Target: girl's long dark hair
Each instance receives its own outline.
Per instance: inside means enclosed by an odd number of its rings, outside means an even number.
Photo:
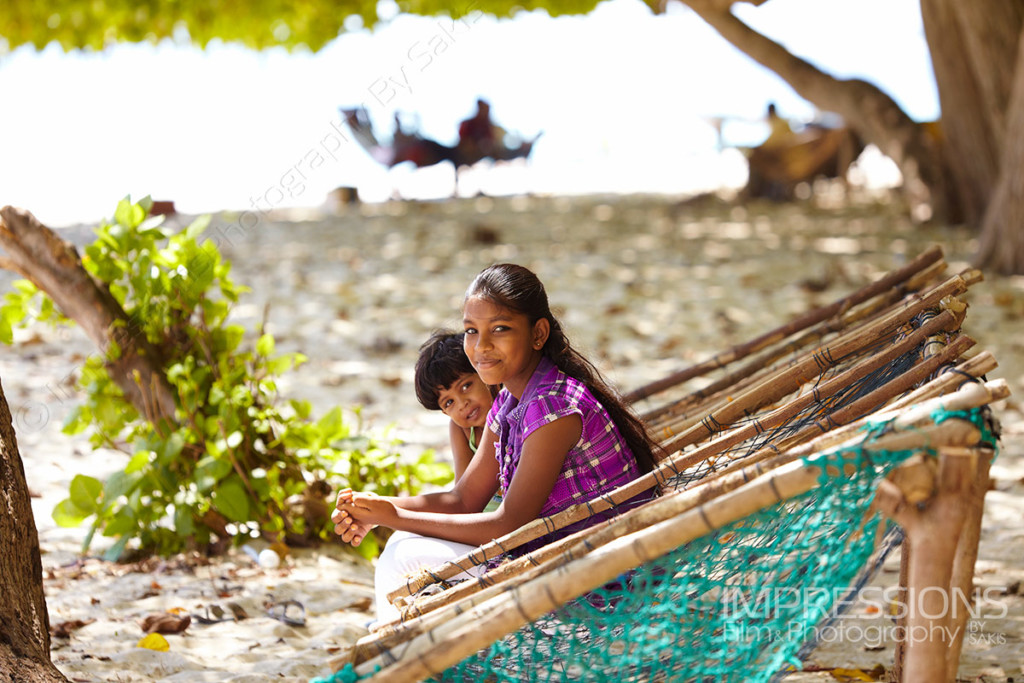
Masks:
[[[466,298],[479,297],[514,312],[526,315],[532,324],[541,318],[549,321],[550,333],[542,351],[562,372],[582,382],[605,408],[632,452],[641,471],[648,472],[654,468],[654,446],[642,422],[603,378],[595,366],[572,347],[559,322],[551,312],[546,292],[538,277],[526,267],[507,263],[490,266],[479,273],[468,288]]]

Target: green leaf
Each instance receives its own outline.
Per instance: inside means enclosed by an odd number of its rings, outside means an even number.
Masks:
[[[89,517],[92,513],[81,509],[69,498],[63,500],[56,505],[51,515],[56,524],[61,527],[70,528],[79,526],[83,521]]]
[[[198,217],[186,228],[185,237],[194,240],[198,238],[207,228],[211,220],[211,216],[207,214]]]
[[[340,407],[334,407],[318,420],[315,427],[320,431],[323,441],[328,442],[337,438],[345,436],[345,431],[343,420],[343,415]]]
[[[24,279],[18,279],[11,283],[15,289],[27,297],[30,297],[39,292],[38,287],[31,281]]]
[[[137,204],[133,204],[128,196],[119,202],[114,217],[117,224],[127,229],[134,229],[138,227],[146,217],[146,210]]]
[[[413,475],[420,481],[427,484],[436,485],[443,485],[449,483],[454,477],[453,473],[450,467],[442,463],[431,463],[429,464],[418,464],[413,467]]]
[[[212,457],[208,456],[203,458],[198,462],[195,470],[194,479],[199,491],[204,492],[208,491],[214,488],[221,479],[231,472],[232,468],[230,462]]]
[[[110,562],[117,562],[121,557],[131,537],[126,535],[123,536],[103,554],[103,560]]]
[[[371,560],[379,555],[380,551],[380,546],[373,532],[366,535],[366,536],[355,549],[359,555],[366,559]]]
[[[166,373],[168,381],[173,383],[185,378],[187,370],[184,364],[179,362],[170,365],[167,370]]]
[[[262,356],[268,357],[274,353],[275,347],[275,342],[274,337],[270,334],[263,334],[259,339],[256,346],[256,353]]]
[[[119,359],[121,356],[121,346],[113,339],[109,339],[106,354],[108,359],[112,361]]]
[[[229,479],[221,484],[213,491],[212,496],[216,509],[228,519],[237,522],[244,522],[249,520],[250,505],[247,493],[241,482],[236,479]]]
[[[108,506],[113,504],[116,500],[122,496],[126,496],[135,490],[144,475],[142,472],[134,471],[130,472],[126,470],[112,473],[108,478],[104,488],[105,496]]]
[[[42,300],[40,306],[39,319],[44,321],[52,318],[56,313],[53,301],[48,296]]]
[[[133,455],[124,469],[124,474],[131,474],[139,471],[145,467],[150,461],[154,454],[152,451],[144,450],[145,451],[140,451]]]
[[[223,328],[224,336],[224,350],[229,351],[234,351],[242,341],[245,335],[245,329],[238,325],[230,325]]]
[[[103,531],[103,536],[109,537],[122,536],[129,538],[136,529],[138,525],[137,521],[132,513],[131,509],[126,507],[119,510],[117,514],[106,522]]]
[[[184,537],[192,536],[195,532],[195,526],[190,509],[181,505],[175,506],[174,521],[175,529],[178,535]]]
[[[268,360],[267,367],[270,372],[275,375],[280,375],[306,362],[307,358],[301,354],[287,354]]]
[[[180,455],[185,445],[185,438],[180,431],[172,433],[165,443],[161,451],[161,462],[166,463],[172,461]]]
[[[70,499],[76,507],[90,514],[95,513],[99,508],[98,502],[102,495],[103,491],[103,483],[99,480],[93,477],[79,474],[72,479],[70,486]]]
[[[62,428],[63,433],[71,435],[79,434],[85,431],[89,425],[89,418],[83,406],[79,405],[72,408],[64,420]]]
[[[216,274],[215,264],[214,259],[205,252],[201,250],[194,254],[186,265],[188,276],[190,280],[189,286],[193,292],[205,292],[214,281]]]
[[[312,409],[312,404],[310,401],[290,399],[289,404],[295,412],[298,419],[303,420],[307,419],[311,415]]]
[[[224,401],[225,397],[225,393],[223,389],[220,385],[216,385],[211,388],[208,397],[208,401],[209,405],[214,406],[218,405]]]

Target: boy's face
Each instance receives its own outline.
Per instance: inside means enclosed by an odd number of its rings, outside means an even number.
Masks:
[[[467,373],[462,375],[448,387],[439,391],[438,404],[443,413],[460,427],[467,429],[471,427],[483,427],[493,400],[489,388],[476,373]]]

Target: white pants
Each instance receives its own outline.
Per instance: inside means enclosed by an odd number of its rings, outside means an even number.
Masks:
[[[399,611],[387,600],[387,595],[397,588],[405,584],[407,577],[425,568],[430,568],[447,561],[455,560],[477,547],[464,544],[402,531],[396,531],[391,536],[377,561],[375,572],[375,592],[377,623],[381,625],[399,618]],[[480,575],[485,571],[486,567],[476,567],[455,577],[455,579],[462,579]]]

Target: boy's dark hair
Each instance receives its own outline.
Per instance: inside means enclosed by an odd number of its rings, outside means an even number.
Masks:
[[[447,388],[462,375],[476,372],[465,353],[463,346],[464,334],[445,329],[440,329],[433,332],[426,342],[421,345],[419,356],[416,363],[414,384],[417,398],[424,407],[431,410],[441,410],[438,402],[441,389]]]
[[[542,351],[564,373],[583,382],[605,408],[635,457],[641,472],[650,472],[655,464],[657,447],[648,435],[644,424],[604,379],[596,368],[571,345],[561,325],[551,312],[546,292],[538,277],[532,271],[522,266],[506,263],[491,266],[480,272],[467,290],[466,298],[480,297],[515,313],[525,314],[533,323],[542,318],[548,319],[550,332]]]

